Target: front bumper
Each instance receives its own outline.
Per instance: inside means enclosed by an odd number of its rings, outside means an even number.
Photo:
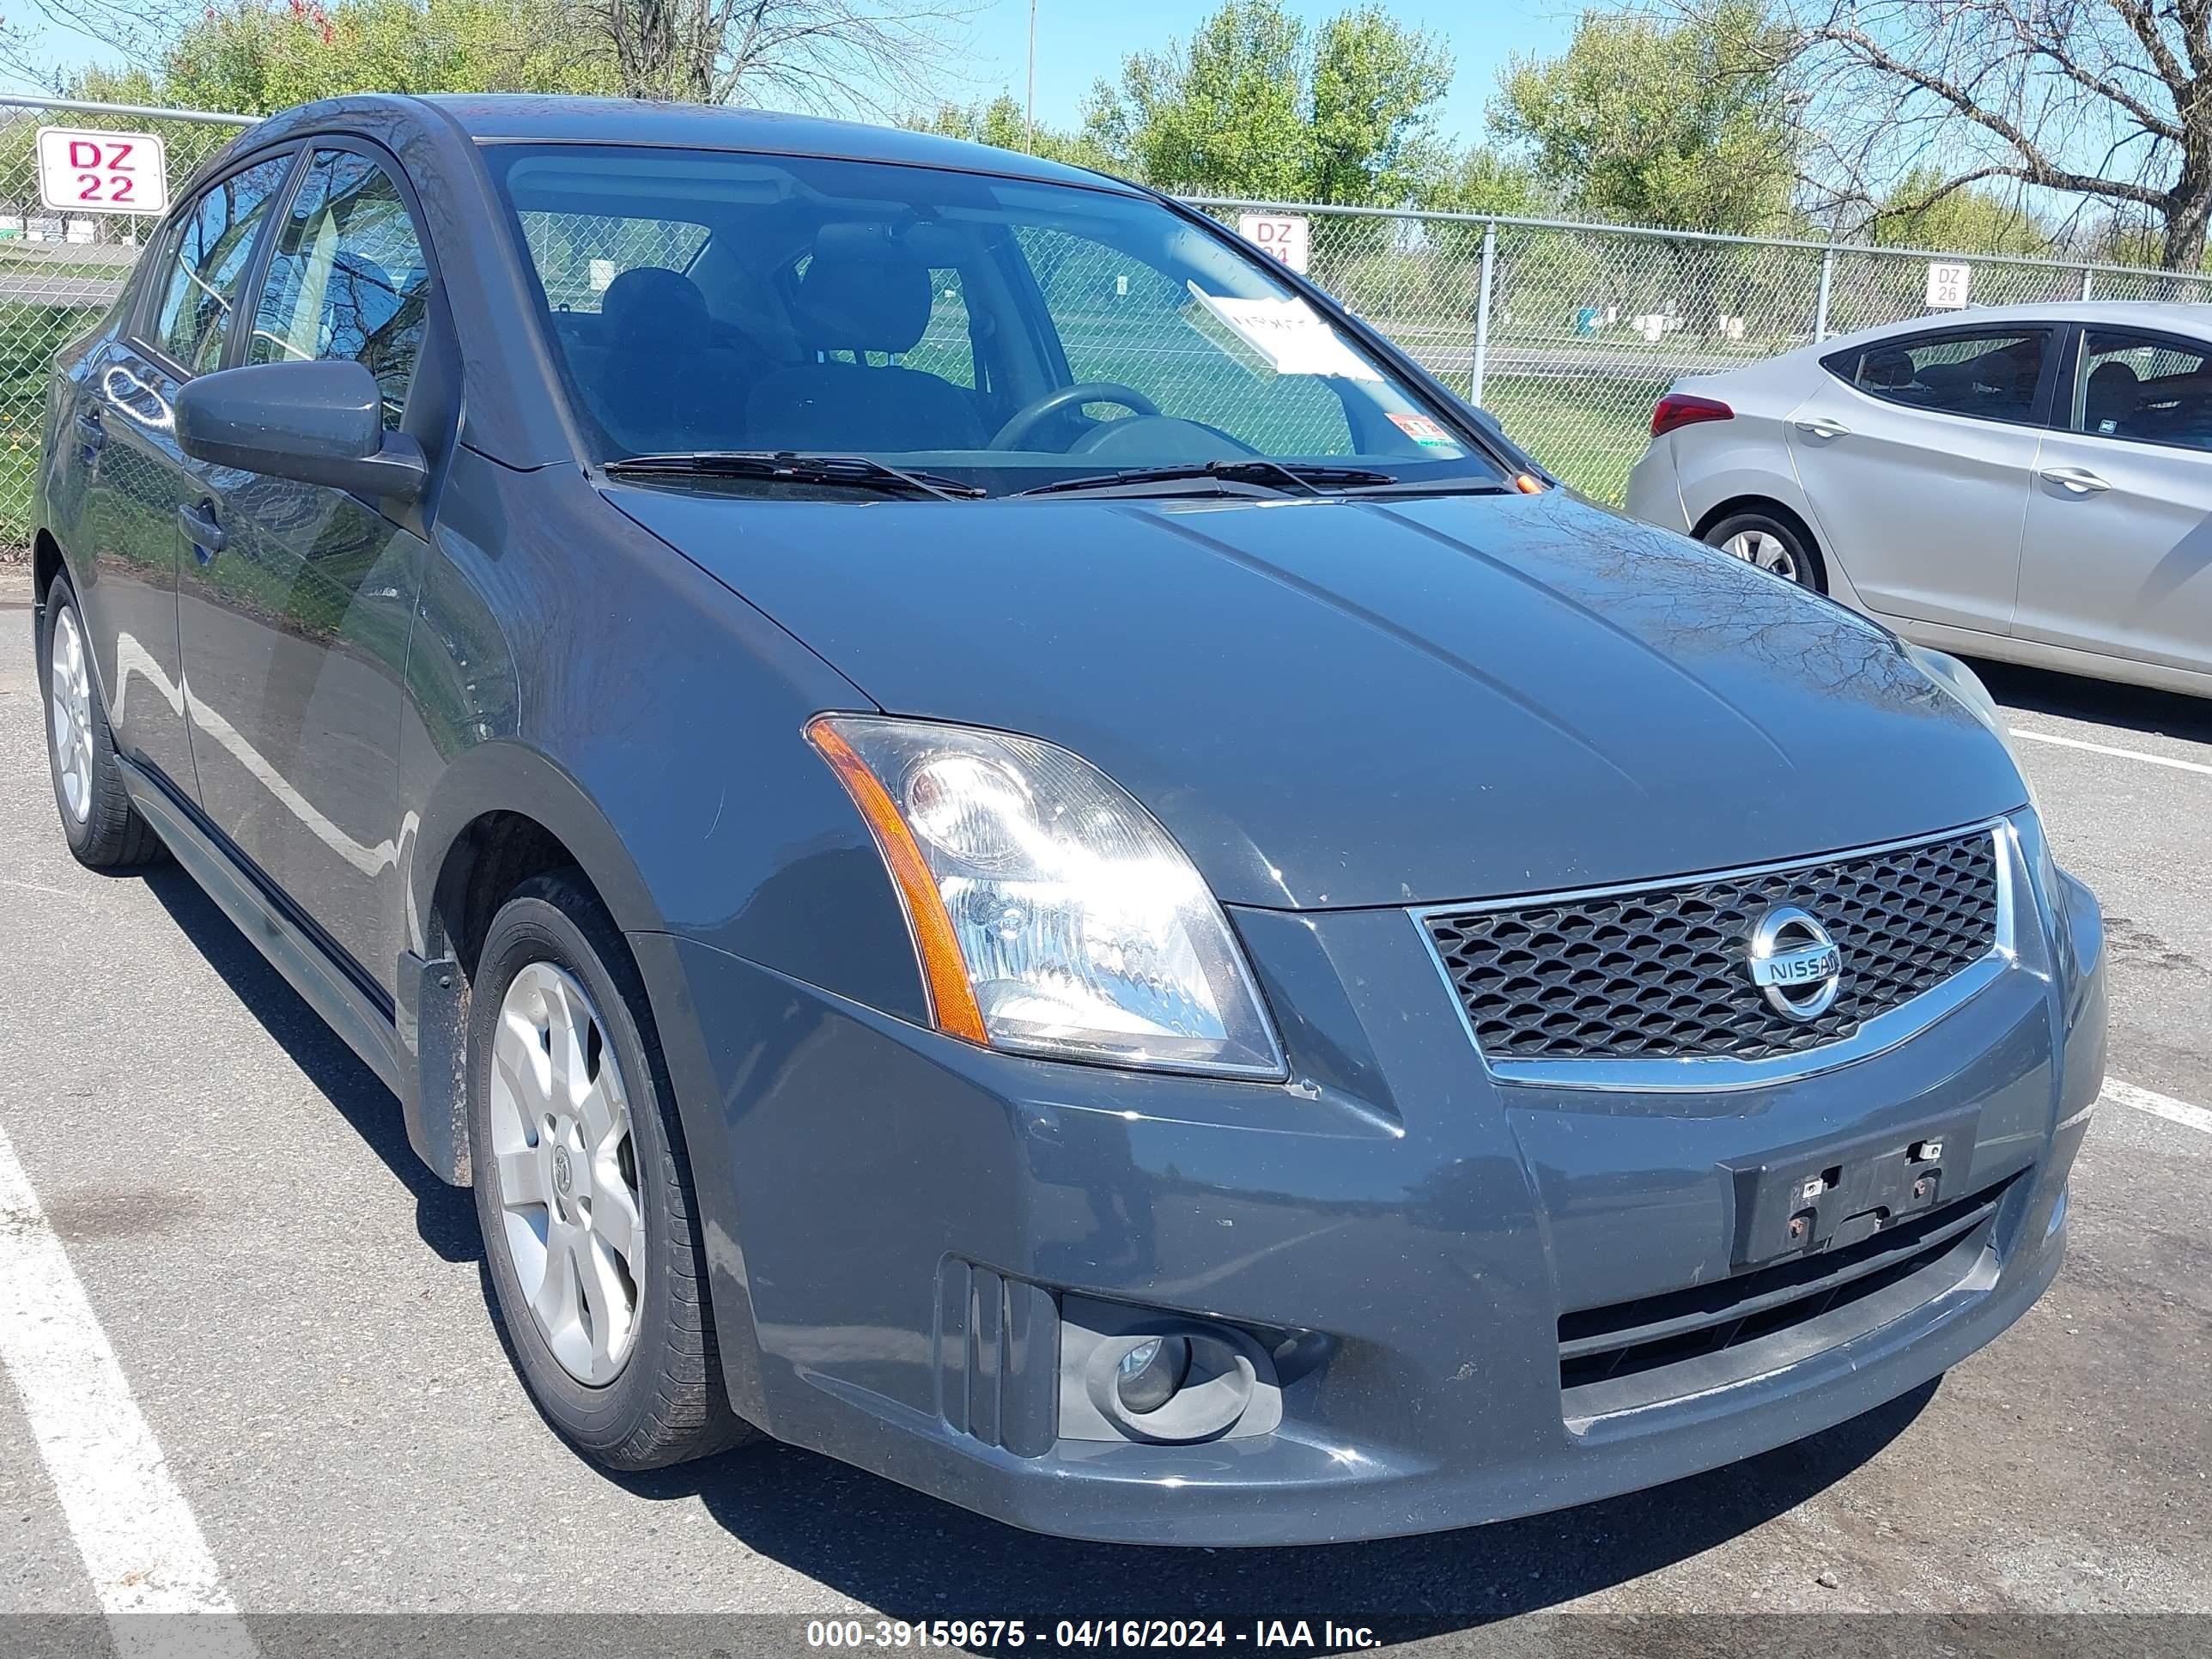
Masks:
[[[1100,1540],[1212,1545],[1328,1541],[1446,1528],[1581,1503],[1713,1468],[1844,1421],[1933,1377],[2004,1330],[2051,1283],[2065,1249],[2065,1179],[2102,1079],[2101,925],[2087,890],[2051,872],[2037,847],[2039,944],[1985,992],[1899,1048],[1834,1070],[1760,1090],[1640,1096],[1498,1085],[1486,1071],[1406,912],[1236,915],[1292,1057],[1293,1082],[1273,1086],[1138,1075],[998,1055],[927,1033],[690,940],[635,937],[656,1006],[702,1012],[662,1023],[698,1182],[726,1376],[737,1409],[769,1431],[1025,1528]],[[1965,1110],[1978,1129],[1959,1193],[2002,1190],[1971,1273],[1899,1316],[1724,1385],[1576,1423],[1562,1393],[1560,1314],[1668,1294],[1729,1275],[1733,1216],[1724,1165],[1896,1137]],[[1231,1324],[1283,1357],[1280,1425],[1259,1436],[1174,1446],[1061,1437],[1056,1411],[1061,1309],[1070,1295]]]

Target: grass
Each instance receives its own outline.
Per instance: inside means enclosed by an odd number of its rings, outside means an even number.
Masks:
[[[1485,404],[1510,434],[1561,478],[1597,500],[1618,506],[1624,498],[1628,474],[1648,445],[1650,408],[1668,384],[1564,380],[1549,376],[1492,374],[1486,386]]]

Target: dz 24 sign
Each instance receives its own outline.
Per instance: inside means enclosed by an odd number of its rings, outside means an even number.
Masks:
[[[37,150],[41,199],[47,207],[78,212],[159,215],[167,208],[166,159],[162,139],[153,134],[43,128],[38,132]]]

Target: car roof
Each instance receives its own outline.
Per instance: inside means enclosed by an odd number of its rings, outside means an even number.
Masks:
[[[579,143],[711,149],[933,167],[1040,181],[1136,191],[1136,187],[1107,175],[999,148],[896,127],[753,109],[602,97],[479,94],[422,95],[366,94],[297,106],[269,118],[258,131],[270,138],[363,114],[440,114],[476,143]]]
[[[2015,323],[2076,323],[2148,329],[2212,339],[2212,304],[2135,301],[2100,301],[2093,299],[2004,306],[1969,306],[1960,309],[1931,313],[1831,337],[1819,347],[1823,351],[1861,342],[1873,342],[1900,335]]]

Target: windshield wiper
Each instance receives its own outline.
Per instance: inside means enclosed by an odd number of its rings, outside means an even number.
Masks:
[[[1394,480],[1384,485],[1356,488],[1354,493],[1361,495],[1403,495],[1440,494],[1500,495],[1518,493],[1512,486],[1490,478],[1458,475],[1449,475],[1432,477],[1419,477],[1403,482]]]
[[[976,499],[988,495],[985,489],[933,474],[903,470],[859,455],[803,454],[793,452],[697,451],[628,456],[604,464],[606,471],[745,479],[866,490],[882,494],[921,495],[947,500]]]
[[[1311,495],[1323,495],[1332,489],[1363,489],[1396,483],[1396,475],[1360,468],[1282,462],[1255,457],[1248,459],[1128,469],[1066,479],[1013,492],[1023,496],[1109,489],[1121,487],[1204,479],[1273,486],[1281,490],[1285,481],[1297,491]]]

